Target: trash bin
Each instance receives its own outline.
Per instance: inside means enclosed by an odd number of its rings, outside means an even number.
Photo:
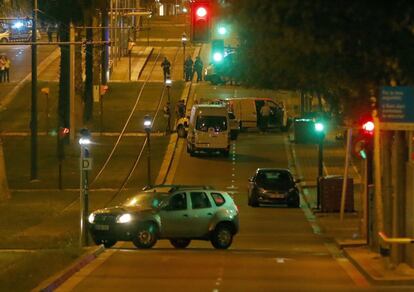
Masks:
[[[340,212],[342,190],[343,180],[343,176],[326,176],[319,179],[319,183],[320,193],[320,198],[321,212]],[[354,212],[354,197],[353,182],[353,178],[347,178],[347,189],[345,199],[345,212]]]

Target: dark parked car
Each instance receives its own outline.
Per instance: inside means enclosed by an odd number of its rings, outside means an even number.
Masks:
[[[276,168],[260,168],[256,170],[256,174],[249,179],[248,204],[253,207],[257,207],[260,203],[271,204],[286,204],[290,207],[298,208],[300,205],[300,198],[298,189],[296,186],[296,182],[289,170]]]
[[[175,248],[186,248],[192,240],[210,240],[213,246],[218,249],[226,249],[231,245],[233,237],[239,230],[238,208],[228,193],[215,190],[209,187],[167,186],[157,186],[141,192],[130,198],[123,205],[97,210],[89,215],[89,229],[95,244],[102,244],[106,247],[111,247],[118,241],[132,241],[137,248],[150,248],[155,245],[158,239],[168,239]]]

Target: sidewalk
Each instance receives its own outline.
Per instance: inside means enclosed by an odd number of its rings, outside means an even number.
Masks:
[[[124,82],[129,80],[129,70],[131,70],[131,81],[137,81],[139,78],[147,62],[153,51],[153,47],[134,46],[131,53],[131,68],[129,68],[129,57],[125,56],[118,60],[113,64],[112,73],[110,77],[110,82]]]
[[[344,254],[369,281],[374,284],[385,285],[410,285],[414,284],[414,269],[405,264],[399,265],[396,269],[392,270],[388,268],[388,258],[382,256],[378,253],[370,250],[360,232],[362,222],[360,186],[361,180],[357,167],[350,165],[348,177],[354,178],[354,208],[355,212],[345,212],[343,220],[341,222],[339,213],[322,213],[315,209],[317,200],[316,180],[318,169],[318,154],[316,145],[306,144],[296,144],[291,141],[290,146],[296,177],[301,178],[302,181],[300,185],[302,196],[306,204],[305,208],[312,210],[316,220],[312,225],[316,224],[321,233],[334,240],[339,248],[341,248]],[[337,141],[331,136],[327,136],[324,146],[324,175],[343,175],[345,158],[345,148],[342,141]]]

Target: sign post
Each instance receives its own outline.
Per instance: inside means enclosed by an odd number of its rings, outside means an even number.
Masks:
[[[88,225],[89,193],[89,182],[88,171],[92,169],[92,158],[90,158],[89,147],[91,143],[89,130],[85,129],[81,129],[81,136],[79,142],[81,148],[80,159],[80,207],[80,246],[89,246]]]

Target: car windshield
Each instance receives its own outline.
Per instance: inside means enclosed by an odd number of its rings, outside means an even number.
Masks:
[[[148,194],[140,194],[127,199],[124,203],[123,206],[130,207],[136,207],[142,209],[154,209],[158,208],[161,202],[167,198],[168,198],[168,194],[158,194],[150,193]]]
[[[225,117],[221,116],[198,116],[196,124],[196,128],[197,130],[207,132],[209,128],[213,128],[215,132],[223,131],[227,130],[227,122]]]
[[[287,171],[269,170],[271,171],[263,171],[259,172],[256,178],[256,183],[257,181],[258,186],[265,187],[276,187],[291,186],[292,182],[291,177]]]

